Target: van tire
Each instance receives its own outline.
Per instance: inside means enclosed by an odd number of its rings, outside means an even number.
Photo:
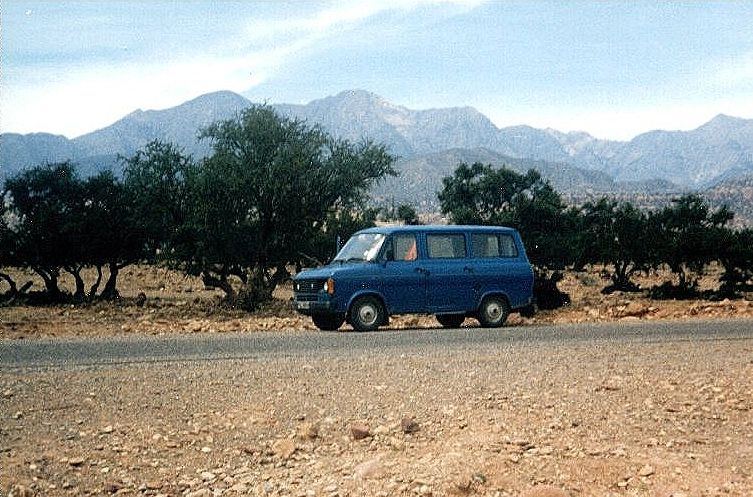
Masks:
[[[372,331],[376,329],[385,322],[386,314],[383,304],[378,298],[371,296],[365,296],[359,298],[351,305],[349,322],[356,331]]]
[[[435,316],[440,325],[446,328],[459,328],[465,320],[465,314],[438,314]]]
[[[495,295],[486,297],[482,301],[477,317],[482,327],[489,328],[501,327],[505,323],[510,312],[510,307],[505,297]]]
[[[311,316],[314,324],[317,328],[323,331],[335,331],[341,327],[345,320],[343,315],[337,314],[314,314]]]

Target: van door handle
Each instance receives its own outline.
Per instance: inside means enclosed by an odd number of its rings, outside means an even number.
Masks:
[[[428,270],[420,267],[416,267],[414,270],[414,271],[425,275],[429,275],[430,273]]]
[[[474,273],[474,269],[473,268],[468,266],[464,266],[463,271],[467,273]]]

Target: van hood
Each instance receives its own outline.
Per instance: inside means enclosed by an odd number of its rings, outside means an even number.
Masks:
[[[372,262],[354,262],[342,263],[336,262],[325,266],[318,268],[304,270],[294,276],[293,280],[306,279],[320,279],[324,280],[332,277],[341,276],[345,276],[351,273],[358,272],[360,275],[364,273],[365,266],[377,268],[379,264]]]

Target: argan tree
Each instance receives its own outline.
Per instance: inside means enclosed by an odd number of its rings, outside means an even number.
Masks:
[[[672,204],[658,211],[650,213],[648,218],[647,231],[652,235],[648,240],[647,248],[652,256],[652,262],[655,267],[665,263],[677,277],[677,285],[666,284],[655,291],[653,296],[664,297],[686,297],[696,295],[698,279],[702,276],[707,265],[713,261],[717,260],[723,249],[727,224],[732,220],[734,215],[725,207],[712,211],[705,200],[697,194],[688,194],[673,200]]]
[[[200,137],[212,145],[212,155],[197,165],[170,145],[153,143],[126,162],[126,184],[145,193],[138,209],[144,213],[145,227],[154,241],[164,245],[163,253],[190,274],[200,275],[206,285],[222,289],[231,303],[252,310],[260,302],[269,299],[276,285],[288,277],[287,265],[300,263],[305,254],[315,252],[321,233],[333,233],[333,222],[363,208],[368,190],[386,175],[395,175],[394,159],[382,146],[367,142],[356,144],[333,138],[319,128],[281,116],[268,106],[254,106],[243,111],[235,118],[215,123],[202,131]],[[232,284],[232,276],[241,282],[240,291]]]
[[[141,218],[135,210],[135,204],[139,193],[129,189],[109,171],[104,171],[85,180],[82,185],[84,201],[82,220],[84,224],[85,244],[85,256],[82,260],[86,265],[96,267],[97,275],[88,292],[88,298],[98,297],[110,300],[118,298],[117,281],[119,272],[127,266],[138,262],[144,258],[148,240],[146,231],[140,226]],[[97,293],[103,278],[103,270],[106,266],[108,270],[108,276],[101,293]]]
[[[83,203],[80,181],[72,164],[68,162],[34,167],[5,180],[5,195],[10,202],[8,208],[18,221],[16,231],[16,243],[17,263],[34,271],[44,282],[48,297],[53,300],[59,300],[63,297],[58,282],[62,269],[69,270],[80,281],[81,253],[81,218]]]
[[[461,163],[450,177],[443,178],[443,188],[438,194],[442,213],[448,215],[453,223],[461,224],[505,225],[517,228],[526,244],[526,250],[531,261],[536,267],[535,290],[539,305],[546,308],[553,308],[569,302],[569,298],[555,287],[560,278],[560,274],[552,271],[561,269],[574,262],[578,253],[574,237],[578,219],[577,211],[567,209],[558,193],[533,169],[523,175],[505,167],[497,168],[479,163],[470,164]]]
[[[748,228],[740,231],[725,230],[722,234],[719,258],[720,263],[724,269],[721,279],[720,294],[726,297],[736,297],[740,292],[753,290],[753,229]]]
[[[610,293],[616,291],[639,291],[640,287],[631,280],[632,276],[641,271],[647,270],[651,261],[651,242],[660,234],[649,232],[646,214],[635,207],[630,202],[620,203],[603,198],[595,203],[586,203],[582,208],[582,228],[580,232],[580,238],[584,253],[585,262],[603,264],[612,283],[603,289],[603,293]]]

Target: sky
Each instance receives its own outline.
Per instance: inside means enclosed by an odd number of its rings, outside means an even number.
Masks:
[[[472,105],[500,127],[523,124],[566,131],[585,131],[599,138],[626,140],[651,129],[685,130],[697,127],[720,113],[753,119],[753,1],[536,1],[514,0],[218,1],[188,0],[92,1],[38,1],[4,0],[0,3],[0,132],[48,132],[72,138],[106,126],[137,109],[165,109],[212,91],[231,90],[256,102],[301,104],[352,89],[368,90],[410,110]]]

